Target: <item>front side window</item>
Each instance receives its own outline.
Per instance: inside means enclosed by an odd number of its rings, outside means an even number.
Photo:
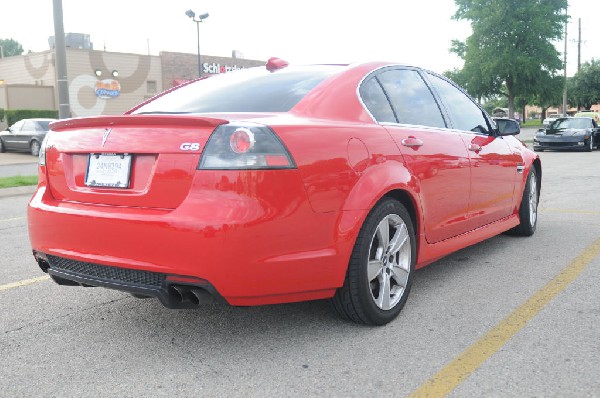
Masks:
[[[391,103],[399,123],[444,128],[447,127],[439,107],[431,92],[417,71],[408,69],[395,69],[383,71],[377,77]]]
[[[177,89],[137,109],[133,114],[163,113],[203,113],[226,112],[287,112],[292,108],[310,91],[325,79],[341,71],[343,67],[337,66],[310,66],[306,67],[285,68],[274,72],[270,72],[263,68],[254,68],[221,74],[200,80]]]
[[[444,79],[432,74],[428,74],[431,83],[442,99],[453,122],[454,128],[460,130],[488,134],[487,122],[482,110],[465,94],[451,83]]]
[[[19,132],[21,131],[24,124],[24,121],[22,120],[13,124],[10,128],[11,131],[14,132]]]
[[[36,130],[36,123],[33,121],[28,120],[24,122],[22,129],[22,131],[32,132]]]

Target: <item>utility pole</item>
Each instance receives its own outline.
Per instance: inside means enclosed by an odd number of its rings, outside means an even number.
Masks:
[[[579,18],[578,21],[578,55],[577,68],[577,72],[579,72],[581,67],[581,18]],[[579,112],[581,107],[579,104],[579,100],[577,106],[577,111]]]
[[[56,76],[58,93],[59,111],[59,119],[70,118],[70,107],[68,85],[66,59],[66,55],[65,38],[63,22],[62,0],[53,0],[54,27],[55,31]]]
[[[568,21],[569,20],[565,21],[565,27],[564,50],[564,86],[563,91],[562,112],[562,116],[566,116],[567,114],[567,25]],[[568,8],[565,13],[568,15],[567,13]]]
[[[579,24],[578,29],[578,35],[579,33],[578,40],[578,60],[577,69],[578,73],[580,71],[581,63],[581,41],[582,43],[581,36],[581,18],[579,18],[578,21]]]

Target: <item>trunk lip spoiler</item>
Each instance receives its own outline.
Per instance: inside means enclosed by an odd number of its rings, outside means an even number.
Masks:
[[[78,118],[65,119],[56,121],[50,124],[50,129],[54,131],[64,129],[89,127],[87,128],[102,127],[133,126],[142,126],[146,125],[159,126],[171,126],[175,124],[179,126],[202,127],[216,127],[223,124],[228,124],[230,120],[189,114],[139,114],[137,115],[97,116]]]

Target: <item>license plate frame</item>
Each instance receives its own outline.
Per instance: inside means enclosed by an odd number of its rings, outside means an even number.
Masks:
[[[116,153],[91,153],[88,157],[88,162],[84,184],[90,187],[108,188],[125,189],[129,188],[131,175],[132,155],[127,153],[118,154]]]

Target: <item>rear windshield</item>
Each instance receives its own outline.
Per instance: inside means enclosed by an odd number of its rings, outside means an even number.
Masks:
[[[209,77],[175,90],[139,108],[132,114],[165,113],[202,113],[225,112],[287,112],[292,108],[310,91],[317,85],[328,77],[340,71],[341,66],[318,66],[285,68],[271,73],[264,68],[254,68],[236,71]]]

